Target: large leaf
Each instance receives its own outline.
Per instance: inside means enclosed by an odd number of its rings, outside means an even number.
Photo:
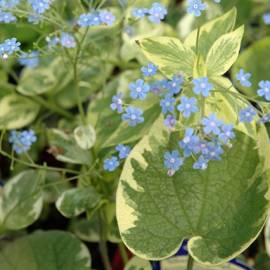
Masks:
[[[62,193],[60,197],[58,199],[56,203],[57,210],[58,209],[61,213],[61,214],[68,218],[77,216],[84,212],[88,210],[91,210],[96,208],[104,202],[104,200],[102,197],[93,187],[89,186],[90,187],[79,187],[68,190]]]
[[[91,260],[89,252],[86,246],[71,234],[66,232],[58,231],[52,231],[44,232],[40,231],[30,235],[19,239],[14,242],[7,245],[0,253],[0,260],[1,270],[90,270]]]
[[[213,45],[207,55],[206,61],[206,65],[208,70],[208,75],[213,76],[222,75],[227,72],[237,59],[239,52],[244,31],[244,27],[242,26],[237,29],[233,32],[224,35],[219,38]]]
[[[242,67],[246,72],[252,73],[251,81],[253,85],[249,88],[244,87],[239,84],[239,82],[236,82],[237,87],[247,94],[252,96],[256,96],[259,88],[258,83],[262,80],[270,80],[269,68],[270,64],[270,49],[269,51],[270,43],[270,38],[268,37],[256,42],[251,46],[242,52],[239,57],[232,70],[233,79]]]
[[[178,144],[178,136],[161,136],[161,131],[156,130],[154,135],[146,136],[134,149],[125,164],[117,192],[117,216],[120,232],[123,240],[132,252],[145,259],[161,259],[173,255],[178,249],[184,238],[191,238],[188,245],[188,250],[196,261],[208,265],[224,263],[239,254],[253,242],[264,225],[268,210],[269,204],[265,196],[268,190],[267,177],[263,168],[259,150],[255,141],[241,132],[237,132],[237,137],[231,149],[226,149],[221,161],[212,161],[206,171],[197,171],[192,169],[193,158],[186,159],[183,167],[172,177],[168,177],[163,162],[164,152],[168,149],[174,149]],[[267,137],[265,137],[265,145],[267,148]]]
[[[236,13],[237,13],[235,8],[234,8],[230,10],[230,11],[223,15],[215,19],[208,22],[201,27],[200,30],[198,49],[198,53],[203,56],[204,60],[206,57],[208,52],[216,40],[224,34],[225,34],[233,30],[235,23],[236,17]],[[186,39],[184,44],[190,47],[195,51],[196,45],[197,33],[197,29],[190,33]]]
[[[192,49],[182,43],[179,39],[168,37],[157,37],[153,38],[149,38],[138,41],[140,46],[147,59],[157,65],[162,72],[167,76],[170,77],[176,74],[182,74],[186,76],[191,76],[193,72],[193,67],[195,60],[195,54]]]
[[[33,101],[18,95],[13,94],[3,97],[0,101],[0,129],[14,129],[21,128],[27,125],[33,121],[36,117],[39,111],[40,107],[37,103],[33,102]]]
[[[42,209],[43,202],[41,186],[43,179],[41,174],[36,171],[30,170],[22,172],[11,179],[7,183],[4,187],[2,195],[0,198],[0,226],[3,230],[7,229],[16,230],[26,227],[31,224],[38,219]]]

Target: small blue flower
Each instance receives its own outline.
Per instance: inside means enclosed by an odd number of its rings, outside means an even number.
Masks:
[[[52,2],[52,0],[28,0],[28,1],[32,7],[35,12],[39,14],[41,14],[45,12],[45,11],[49,9]]]
[[[169,129],[173,129],[175,127],[176,123],[176,119],[174,115],[167,115],[167,116],[164,121],[164,125],[168,127]]]
[[[158,95],[162,94],[163,90],[167,88],[168,82],[165,78],[164,80],[157,80],[151,83],[150,86],[150,91],[155,94]]]
[[[202,123],[204,127],[203,129],[205,134],[209,134],[214,133],[212,134],[219,135],[220,133],[220,128],[222,124],[222,121],[221,121],[217,118],[215,114],[214,114],[209,115],[209,116],[202,119]]]
[[[233,131],[233,125],[231,124],[223,124],[221,127],[221,133],[219,134],[219,138],[223,143],[227,144],[231,139],[235,138],[235,133]]]
[[[174,112],[175,108],[175,104],[176,100],[171,95],[167,94],[164,98],[165,99],[161,99],[160,104],[160,105],[162,109],[162,113],[165,114],[168,112]]]
[[[200,170],[205,170],[207,169],[209,160],[207,159],[202,155],[201,155],[197,161],[193,164],[193,169]]]
[[[185,134],[184,137],[180,142],[179,140],[179,145],[182,150],[183,148],[184,154],[184,156],[187,157],[191,156],[198,144],[200,140],[198,136],[194,134],[194,129],[192,128],[188,128],[185,130]]]
[[[114,171],[118,168],[120,164],[117,157],[113,156],[112,157],[104,160],[104,162],[103,166],[104,170],[111,172]]]
[[[126,145],[120,144],[118,145],[117,145],[115,149],[119,152],[119,157],[120,159],[124,159],[127,158],[131,151],[131,147]]]
[[[209,92],[213,90],[213,86],[209,81],[207,77],[203,77],[201,78],[193,79],[193,81],[192,81],[194,85],[193,92],[198,95],[204,95],[202,96],[207,97],[209,96]]]
[[[208,160],[221,160],[221,157],[220,157],[223,153],[224,152],[220,144],[215,142],[209,142],[208,141],[207,146],[203,151],[203,156]]]
[[[132,16],[136,19],[141,19],[146,16],[147,12],[148,14],[148,9],[142,8],[133,8],[132,12]]]
[[[39,64],[39,52],[37,51],[33,51],[29,53],[22,53],[18,61],[21,65],[26,66],[30,68],[34,68],[38,66]]]
[[[270,12],[265,14],[264,13],[263,18],[264,22],[266,25],[270,25]]]
[[[181,75],[177,76],[175,76],[177,75],[173,76],[172,80],[170,80],[170,81],[166,83],[165,88],[167,88],[171,94],[177,94],[181,91],[182,85],[184,81],[183,77]]]
[[[257,92],[259,96],[263,97],[264,96],[267,101],[270,101],[270,81],[260,81],[259,84],[260,88]]]
[[[149,14],[148,19],[152,22],[158,24],[164,19],[167,14],[167,10],[164,5],[163,5],[159,3],[155,2],[155,4],[154,2],[148,12]]]
[[[242,122],[248,122],[248,123],[252,122],[254,118],[257,114],[257,111],[256,113],[255,109],[251,106],[248,107],[243,109],[239,112],[239,121]]]
[[[13,144],[12,145],[12,149],[18,154],[21,154],[26,152],[30,149],[32,144],[35,142],[36,142],[37,138],[34,131],[30,130],[25,130],[23,131],[11,131],[9,137],[9,143]]]
[[[155,75],[157,71],[158,67],[152,63],[148,63],[147,66],[143,66],[141,69],[141,71],[145,77],[149,77]]]
[[[92,13],[81,14],[77,22],[79,26],[84,27],[93,26],[97,26],[101,24],[101,22],[100,17],[98,12],[90,12]]]
[[[166,152],[164,155],[164,166],[170,171],[170,175],[172,175],[177,171],[178,171],[183,164],[183,158],[181,158],[178,151],[176,150],[175,150],[171,152]]]
[[[17,39],[16,38],[6,39],[3,43],[0,44],[0,54],[3,59],[7,59],[9,55],[13,54],[15,52],[19,51],[21,43],[17,41]]]
[[[250,87],[252,84],[249,80],[251,77],[251,73],[244,73],[246,72],[242,69],[240,69],[240,70],[236,76],[237,81],[239,81],[242,86],[246,87]]]
[[[47,45],[48,43],[48,48],[51,49],[58,45],[60,43],[60,39],[57,37],[53,37],[47,36],[46,39]]]
[[[265,115],[259,120],[258,121],[259,124],[262,124],[270,122],[270,113],[269,113]]]
[[[123,111],[123,103],[122,98],[123,94],[121,93],[119,93],[115,95],[112,98],[112,102],[110,106],[113,111],[117,110],[118,113],[122,113]]]
[[[7,23],[16,22],[17,20],[17,19],[12,13],[8,12],[4,12],[0,10],[0,22],[3,23]]]
[[[76,42],[74,36],[68,33],[64,32],[62,32],[61,35],[60,42],[63,47],[68,48],[75,48],[76,46]]]
[[[141,123],[144,122],[144,119],[142,110],[138,108],[131,106],[130,106],[126,108],[125,112],[122,116],[122,120],[128,122],[129,126],[136,126],[136,125]]]
[[[196,16],[197,17],[201,16],[202,11],[204,11],[206,9],[207,5],[200,0],[188,0],[187,12],[190,14],[192,14]]]
[[[147,95],[150,90],[150,86],[141,79],[139,79],[135,82],[133,82],[129,84],[129,88],[131,91],[130,95],[132,99],[138,99],[143,100],[145,99]]]
[[[99,15],[101,23],[106,24],[104,25],[112,26],[114,24],[115,20],[115,16],[110,12],[106,10],[101,10],[103,11],[100,11]]]
[[[189,98],[188,98],[185,96],[181,96],[181,104],[177,106],[177,109],[181,112],[182,112],[184,117],[187,118],[189,118],[192,113],[194,113],[198,112],[197,101],[197,99],[193,97]]]
[[[4,8],[8,9],[13,8],[19,4],[20,2],[20,0],[0,0],[0,8]]]

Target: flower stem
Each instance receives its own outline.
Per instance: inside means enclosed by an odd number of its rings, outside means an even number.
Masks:
[[[188,256],[187,268],[185,269],[189,270],[192,270],[193,269],[194,261],[191,255]]]

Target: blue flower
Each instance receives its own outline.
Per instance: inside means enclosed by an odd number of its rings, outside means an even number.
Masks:
[[[74,36],[68,33],[64,32],[62,32],[61,35],[60,42],[63,47],[70,48],[75,48],[76,46],[76,42]]]
[[[157,80],[151,83],[150,86],[150,91],[157,95],[158,95],[162,94],[162,90],[167,88],[168,83],[169,82],[165,79],[161,80]]]
[[[7,59],[9,55],[13,54],[15,52],[19,51],[21,43],[17,41],[17,39],[16,38],[6,39],[3,43],[0,44],[0,54],[3,59]]]
[[[148,63],[147,66],[143,66],[141,69],[142,72],[145,77],[149,77],[155,75],[157,71],[157,66],[152,63]]]
[[[164,98],[165,99],[161,99],[160,104],[160,105],[162,108],[162,113],[165,114],[168,112],[174,112],[175,106],[175,101],[176,103],[175,97],[174,99],[171,95],[167,94]]]
[[[112,98],[112,102],[110,106],[113,111],[117,110],[118,113],[122,113],[123,111],[123,103],[122,98],[123,94],[121,93],[119,93],[115,95]]]
[[[23,131],[11,131],[9,137],[9,143],[13,144],[12,145],[12,149],[18,154],[21,154],[26,152],[30,149],[32,144],[35,142],[36,142],[37,138],[34,131],[32,130],[25,130]]]
[[[231,139],[235,138],[235,133],[233,131],[233,125],[231,124],[223,124],[221,127],[221,133],[219,134],[219,138],[223,143],[227,144],[230,140]]]
[[[115,16],[110,12],[106,10],[101,10],[103,11],[100,11],[99,15],[101,23],[105,24],[109,26],[112,26],[114,24],[115,20]]]
[[[194,151],[195,147],[198,145],[199,141],[200,141],[198,136],[194,134],[194,129],[192,128],[188,128],[185,130],[185,134],[184,137],[180,142],[179,140],[179,145],[182,150],[183,148],[184,154],[184,156],[187,157],[191,156]]]
[[[131,151],[131,147],[126,145],[120,144],[118,145],[117,145],[115,149],[119,152],[119,157],[120,159],[124,159],[127,158]]]
[[[104,170],[111,172],[116,170],[120,164],[117,157],[113,156],[112,157],[104,160],[104,162],[103,166]]]
[[[222,158],[220,157],[224,152],[220,144],[216,142],[209,142],[208,141],[207,146],[202,152],[205,159],[210,160],[219,160]]]
[[[200,170],[205,170],[207,169],[209,160],[207,159],[202,155],[198,158],[198,159],[193,165],[193,169]]]
[[[169,152],[169,151],[164,154],[164,165],[170,172],[171,170],[170,175],[172,175],[177,171],[178,171],[183,164],[183,158],[181,158],[178,151],[177,150],[173,150],[175,151]]]
[[[171,94],[177,94],[181,91],[182,85],[184,81],[183,77],[179,75],[180,76],[175,76],[177,75],[173,76],[172,80],[170,80],[170,81],[166,83],[165,88],[167,88]]]
[[[12,13],[8,12],[4,12],[0,10],[0,22],[3,23],[7,23],[16,22],[17,20],[16,18]]]
[[[159,3],[155,2],[155,4],[154,2],[148,12],[149,14],[148,18],[151,22],[159,24],[165,17],[167,14],[167,10],[164,5],[163,5]]]
[[[209,92],[213,90],[213,86],[209,81],[207,77],[203,77],[201,78],[193,79],[193,81],[192,81],[194,85],[193,92],[198,95],[204,95],[202,96],[207,97],[209,96]]]
[[[176,119],[174,115],[167,115],[167,116],[164,121],[164,125],[168,127],[169,129],[173,129],[175,127],[176,123]]]
[[[265,14],[264,13],[263,18],[264,22],[266,25],[270,25],[270,12]]]
[[[128,122],[129,126],[136,126],[136,125],[141,123],[144,122],[143,113],[141,109],[131,106],[130,106],[126,108],[125,112],[122,116],[122,120]]]
[[[144,100],[146,97],[150,89],[150,86],[141,79],[139,79],[135,82],[133,82],[129,84],[129,89],[131,90],[131,94],[130,95],[132,99],[137,99]]]
[[[270,81],[260,81],[259,83],[260,89],[257,91],[258,95],[262,97],[263,95],[267,101],[270,101]]]
[[[269,113],[265,115],[259,120],[258,121],[259,124],[262,124],[270,122],[270,113]]]
[[[28,1],[32,7],[35,12],[39,14],[45,13],[44,12],[48,9],[49,9],[52,2],[52,0],[28,0]]]
[[[205,134],[209,134],[214,133],[212,134],[219,135],[220,133],[220,128],[222,124],[222,121],[219,120],[213,112],[211,115],[202,119],[202,123],[204,127],[203,129]]]
[[[13,8],[19,4],[20,2],[20,0],[0,0],[0,6],[1,8],[5,8],[10,9],[8,8]]]
[[[200,13],[205,10],[207,6],[206,6],[205,2],[204,4],[201,0],[188,0],[187,12],[191,14],[193,14],[197,17],[198,17],[202,14]]]
[[[194,113],[198,112],[197,101],[197,99],[193,97],[192,98],[188,98],[185,96],[181,96],[181,104],[177,106],[177,109],[181,112],[182,112],[184,117],[186,118],[190,117],[191,114]]]
[[[136,19],[141,19],[148,13],[148,9],[142,8],[133,8],[132,11],[132,16]]]
[[[243,109],[239,112],[239,121],[242,122],[248,122],[248,123],[252,122],[254,118],[257,114],[257,111],[256,113],[255,109],[251,106],[248,107]]]
[[[22,53],[18,61],[21,65],[26,66],[30,68],[34,68],[38,66],[39,64],[39,52],[37,51],[33,51],[30,53]]]
[[[93,12],[91,13],[81,14],[77,22],[79,26],[83,27],[94,26],[100,25],[101,23],[100,17],[98,12]]]
[[[47,45],[48,43],[48,48],[51,49],[57,45],[58,43],[59,45],[60,39],[57,37],[53,37],[47,36],[46,39]]]
[[[250,87],[252,84],[249,80],[251,76],[251,73],[244,73],[246,72],[242,69],[240,69],[240,70],[236,76],[237,81],[239,81],[242,86],[246,87]]]

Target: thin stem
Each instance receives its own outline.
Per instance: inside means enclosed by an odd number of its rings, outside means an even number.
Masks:
[[[119,249],[122,260],[125,266],[127,264],[129,260],[127,252],[125,247],[123,243],[122,242],[118,244]]]
[[[192,270],[193,269],[194,261],[191,255],[189,255],[188,258],[187,266],[186,270]]]
[[[196,53],[198,57],[199,45],[199,41],[200,31],[201,27],[199,26],[197,30],[196,41]]]

